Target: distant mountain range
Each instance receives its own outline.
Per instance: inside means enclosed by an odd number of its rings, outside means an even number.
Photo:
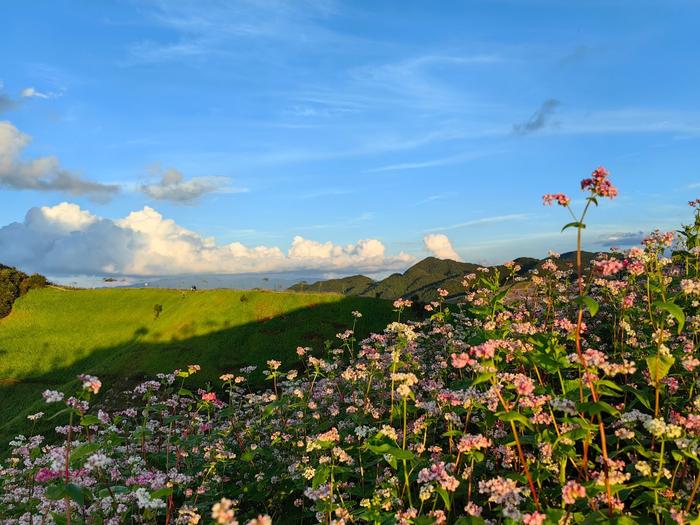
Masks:
[[[402,273],[395,273],[381,280],[376,281],[363,275],[356,275],[337,279],[321,280],[312,283],[299,282],[290,287],[289,290],[303,292],[331,292],[354,296],[373,297],[393,300],[400,297],[413,299],[417,301],[426,302],[437,299],[437,288],[442,288],[448,291],[451,297],[457,297],[464,293],[462,282],[465,275],[476,272],[479,268],[500,269],[502,274],[508,270],[502,265],[489,267],[472,263],[428,257],[415,264]],[[542,265],[546,259],[541,259],[522,257],[513,261],[520,266],[519,275],[526,275],[529,271]],[[576,252],[566,252],[556,261],[559,268],[575,267]],[[597,253],[583,252],[582,257],[584,268],[596,257]]]

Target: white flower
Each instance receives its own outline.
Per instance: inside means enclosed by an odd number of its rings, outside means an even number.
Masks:
[[[42,395],[46,403],[54,403],[62,401],[64,398],[64,394],[60,392],[52,390],[45,390]]]

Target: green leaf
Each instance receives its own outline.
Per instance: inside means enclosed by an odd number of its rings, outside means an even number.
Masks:
[[[529,420],[523,415],[516,411],[512,411],[508,412],[503,411],[495,414],[501,420],[507,422],[519,422],[528,428],[532,429],[532,426]]]
[[[98,425],[100,424],[100,420],[94,415],[86,415],[81,418],[80,422],[81,426],[85,426]]]
[[[56,525],[66,525],[66,517],[64,513],[52,512],[51,511],[51,515]]]
[[[97,443],[87,443],[75,448],[71,453],[70,457],[72,461],[79,460],[92,453],[95,452],[101,448],[101,445]]]
[[[578,403],[578,410],[586,413],[590,415],[598,415],[604,412],[614,416],[620,412],[609,404],[603,401],[599,401],[597,402],[588,402]]]
[[[314,489],[318,488],[319,486],[327,481],[331,473],[330,468],[326,465],[321,465],[316,471],[312,481],[312,485]]]
[[[253,460],[256,454],[257,453],[253,450],[246,450],[241,456],[241,460],[244,461],[249,462]]]
[[[576,299],[575,303],[585,307],[589,312],[592,318],[596,315],[599,309],[599,303],[592,298],[588,296],[581,296]]]
[[[53,500],[58,500],[63,499],[66,495],[65,485],[62,483],[58,484],[51,484],[46,487],[45,494],[46,498]]]
[[[384,444],[377,445],[367,444],[366,448],[375,453],[381,455],[387,454],[392,447],[390,445],[386,443],[382,443]]]
[[[652,304],[658,309],[663,310],[667,312],[675,318],[678,324],[678,335],[682,332],[685,322],[685,315],[682,308],[674,303],[657,301]]]
[[[68,496],[80,506],[85,506],[85,494],[83,488],[71,483],[70,483],[65,486],[65,491]]]
[[[676,359],[672,356],[659,353],[654,356],[647,357],[646,361],[650,374],[650,376],[654,382],[658,382],[667,375]]]
[[[584,229],[586,228],[586,225],[580,222],[572,222],[567,224],[562,228],[562,232],[569,228],[573,228],[572,227]]]
[[[167,496],[168,496],[173,493],[173,491],[172,487],[167,487],[151,492],[150,497],[156,499],[161,498]]]
[[[478,375],[474,381],[473,380],[472,386],[475,386],[482,383],[490,381],[495,375],[496,374],[492,372],[488,372],[486,373],[482,373]]]
[[[399,460],[414,460],[414,455],[411,451],[398,448],[391,448],[387,453]]]
[[[436,490],[440,495],[442,498],[444,502],[446,510],[450,511],[451,507],[451,504],[450,497],[448,493],[443,487],[437,485]]]
[[[188,397],[193,398],[195,397],[193,393],[189,390],[185,388],[180,388],[177,394],[183,397]]]

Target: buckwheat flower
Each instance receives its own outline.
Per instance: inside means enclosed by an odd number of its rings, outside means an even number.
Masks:
[[[546,519],[546,515],[538,512],[532,513],[523,515],[522,518],[524,525],[542,525]]]
[[[88,457],[85,463],[85,467],[89,470],[103,469],[112,463],[112,459],[102,453],[97,452]]]
[[[442,288],[438,288],[437,291],[438,295],[443,298],[448,296],[449,295],[449,291],[446,291],[448,290]]]
[[[470,452],[474,450],[478,450],[490,447],[492,443],[490,439],[480,434],[475,435],[471,434],[467,434],[460,439],[457,446],[459,452],[464,453]]]
[[[234,376],[236,375],[228,373],[230,374],[224,374],[219,377],[220,380],[224,382],[228,382],[233,380],[236,377]]]
[[[604,276],[608,276],[616,274],[624,268],[624,263],[617,259],[608,259],[610,260],[598,261],[595,262],[595,266],[597,271]]]
[[[412,306],[412,301],[406,299],[400,298],[396,300],[393,303],[394,308],[399,309],[408,308]]]
[[[133,493],[136,499],[136,502],[139,508],[144,509],[148,509],[152,510],[164,508],[166,507],[166,502],[158,498],[152,498],[149,491],[144,487],[139,488]]]
[[[411,394],[411,388],[406,384],[401,383],[396,389],[396,390],[398,394],[401,398],[408,398]]]
[[[543,205],[552,205],[556,201],[558,205],[563,206],[568,206],[572,200],[564,194],[560,193],[558,194],[545,194],[543,197]]]
[[[276,360],[269,360],[268,359],[267,364],[271,371],[272,370],[276,370],[280,367],[282,363],[280,361]]]
[[[218,525],[238,525],[238,521],[235,518],[235,510],[233,507],[233,501],[225,497],[213,505],[211,511],[212,518],[215,520]]]
[[[84,390],[92,392],[94,394],[98,393],[102,385],[101,381],[97,377],[90,375],[86,374],[82,374],[78,376],[78,377],[82,383],[82,387]]]
[[[419,499],[424,502],[425,501],[429,500],[432,496],[435,490],[433,486],[428,484],[420,487],[419,494]]]
[[[573,480],[569,480],[562,488],[562,500],[566,505],[574,504],[576,500],[585,497],[586,493],[585,488],[581,484]]]
[[[470,516],[476,517],[480,517],[483,509],[479,506],[472,502],[469,502],[464,508],[465,513]]]
[[[201,395],[201,399],[206,402],[214,402],[218,399],[215,392],[206,392]]]
[[[451,357],[451,362],[453,367],[460,369],[465,367],[471,363],[472,361],[468,354],[464,353],[457,354],[452,352]]]
[[[358,319],[362,317],[362,313],[358,311],[353,311],[352,314],[356,319]]]
[[[587,179],[583,179],[581,182],[581,189],[584,190],[588,189],[593,195],[604,197],[613,198],[618,195],[618,190],[612,185],[608,179],[609,174],[605,168],[601,166],[594,170],[591,177]]]
[[[64,398],[64,394],[60,392],[52,390],[45,390],[42,395],[46,403],[54,403],[62,401]]]
[[[643,476],[647,476],[647,477],[652,475],[652,467],[645,461],[637,461],[634,466],[637,471]]]
[[[379,432],[379,434],[388,437],[393,440],[396,441],[398,440],[398,435],[396,430],[392,427],[384,424]]]
[[[185,506],[178,510],[178,516],[177,523],[185,525],[198,525],[201,520],[201,516],[196,509]]]
[[[43,412],[40,412],[30,415],[27,416],[27,419],[34,422],[42,418],[44,414]]]

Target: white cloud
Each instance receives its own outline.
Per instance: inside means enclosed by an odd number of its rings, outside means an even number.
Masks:
[[[386,256],[384,244],[375,239],[367,239],[343,246],[328,242],[319,242],[295,236],[287,253],[278,247],[261,246],[251,247],[238,242],[218,245],[214,238],[185,229],[148,206],[117,221],[98,217],[74,204],[63,203],[53,207],[32,208],[22,223],[13,223],[0,229],[0,251],[2,262],[30,271],[36,271],[55,276],[68,275],[100,275],[105,274],[149,276],[200,273],[221,273],[276,272],[311,269],[325,271],[356,271],[371,272],[404,269],[415,259],[404,253],[393,256]]]
[[[14,189],[25,189],[41,191],[58,191],[74,195],[85,195],[97,201],[103,201],[108,200],[119,191],[118,186],[102,184],[84,179],[78,173],[67,170],[61,166],[58,159],[52,156],[42,157],[30,160],[23,160],[20,155],[31,140],[30,136],[23,133],[8,121],[0,121],[0,185]]]
[[[184,180],[182,173],[176,169],[170,168],[161,173],[161,180],[156,184],[141,185],[141,191],[152,199],[179,202],[191,202],[206,194],[216,192],[240,192],[245,190],[236,190],[229,187],[230,179],[226,177],[207,176],[199,177],[194,177],[188,180]]]
[[[39,98],[46,99],[51,98],[51,95],[37,91],[34,87],[27,87],[22,90],[20,94],[22,98]]]
[[[449,259],[457,261],[462,261],[462,259],[454,249],[448,237],[443,234],[427,234],[423,239],[425,247],[434,256],[441,259]]]
[[[508,214],[504,215],[485,217],[464,222],[426,230],[429,231],[442,231],[486,224],[505,222],[525,219],[529,216],[526,214]]]

